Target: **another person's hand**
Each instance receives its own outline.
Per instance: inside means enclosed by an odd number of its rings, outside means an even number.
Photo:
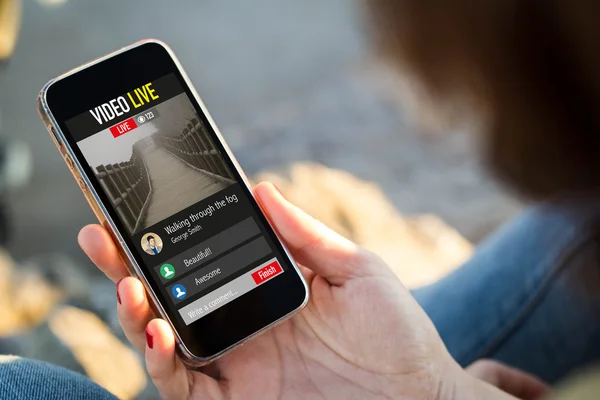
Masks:
[[[493,360],[479,360],[471,365],[466,369],[471,375],[500,389],[522,400],[537,400],[542,398],[550,393],[549,387],[539,379],[527,373],[507,366]]]
[[[378,257],[336,234],[285,200],[272,184],[260,184],[255,192],[280,236],[302,268],[311,290],[310,302],[302,312],[226,355],[199,372],[188,371],[175,355],[175,339],[170,327],[164,320],[155,318],[148,304],[143,286],[138,279],[129,276],[108,233],[98,225],[84,227],[79,237],[81,247],[104,273],[117,283],[118,314],[125,333],[134,346],[145,356],[148,372],[157,388],[165,399],[335,399],[415,399],[419,400],[450,399],[501,399],[510,397],[466,373],[450,357],[430,320],[397,278]]]

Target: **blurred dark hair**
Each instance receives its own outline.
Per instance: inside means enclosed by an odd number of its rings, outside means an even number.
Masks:
[[[600,190],[600,2],[591,0],[366,0],[375,26],[374,34],[384,57],[416,78],[432,99],[449,104],[467,99],[482,117],[483,140],[486,159],[494,173],[522,194],[535,200],[565,192],[584,192]]]
[[[494,174],[520,194],[531,200],[542,200],[549,197],[564,198],[600,192],[600,1],[589,0],[365,0],[370,13],[374,37],[384,58],[420,84],[422,89],[440,110],[468,110],[475,113],[483,147],[485,159]],[[590,260],[583,282],[593,289],[600,285],[600,221],[589,221],[595,232],[595,260]],[[471,119],[474,114],[464,114],[462,119]]]
[[[154,236],[148,236],[147,238],[147,242],[151,241],[149,240],[154,240],[155,239]]]

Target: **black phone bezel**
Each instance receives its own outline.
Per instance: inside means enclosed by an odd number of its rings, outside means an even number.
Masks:
[[[132,89],[172,73],[176,75],[197,112],[249,200],[256,217],[268,234],[268,241],[275,246],[275,253],[286,273],[258,287],[187,326],[166,306],[161,308],[166,311],[173,326],[189,352],[198,359],[209,360],[266,327],[299,309],[306,302],[307,292],[305,285],[297,270],[293,265],[250,191],[244,183],[241,174],[228,156],[224,146],[184,78],[182,72],[168,50],[161,43],[150,41],[138,45],[53,82],[46,89],[45,102],[75,157],[79,162],[82,171],[91,183],[97,196],[101,200],[113,223],[130,250],[135,246],[88,165],[65,124],[67,120]],[[129,251],[142,270],[159,302],[163,304],[168,301],[160,289],[160,283],[153,278],[150,266],[146,266],[141,256],[135,251]]]

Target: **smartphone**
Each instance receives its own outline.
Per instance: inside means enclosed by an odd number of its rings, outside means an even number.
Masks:
[[[38,96],[38,111],[51,136],[100,222],[111,234],[132,275],[137,276],[144,285],[155,313],[170,323],[176,336],[178,357],[191,369],[202,366],[301,310],[307,303],[309,294],[307,285],[300,271],[277,236],[253,195],[248,181],[173,52],[164,42],[151,39],[138,42],[64,74],[46,84]]]

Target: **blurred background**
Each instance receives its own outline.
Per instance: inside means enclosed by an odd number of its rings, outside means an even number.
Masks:
[[[35,111],[35,99],[44,83],[66,70],[145,37],[161,38],[173,47],[246,173],[256,180],[266,178],[276,181],[287,197],[343,234],[381,254],[408,285],[415,286],[432,282],[467,258],[477,242],[522,207],[493,184],[478,165],[469,136],[463,132],[441,134],[422,133],[398,104],[393,78],[379,64],[365,34],[362,11],[358,0],[259,0],[203,1],[113,0],[0,0],[0,235],[6,249],[0,264],[0,352],[42,359],[82,372],[123,398],[158,398],[146,379],[140,359],[126,345],[114,313],[114,285],[98,273],[76,244],[77,233],[83,225],[96,221]]]

